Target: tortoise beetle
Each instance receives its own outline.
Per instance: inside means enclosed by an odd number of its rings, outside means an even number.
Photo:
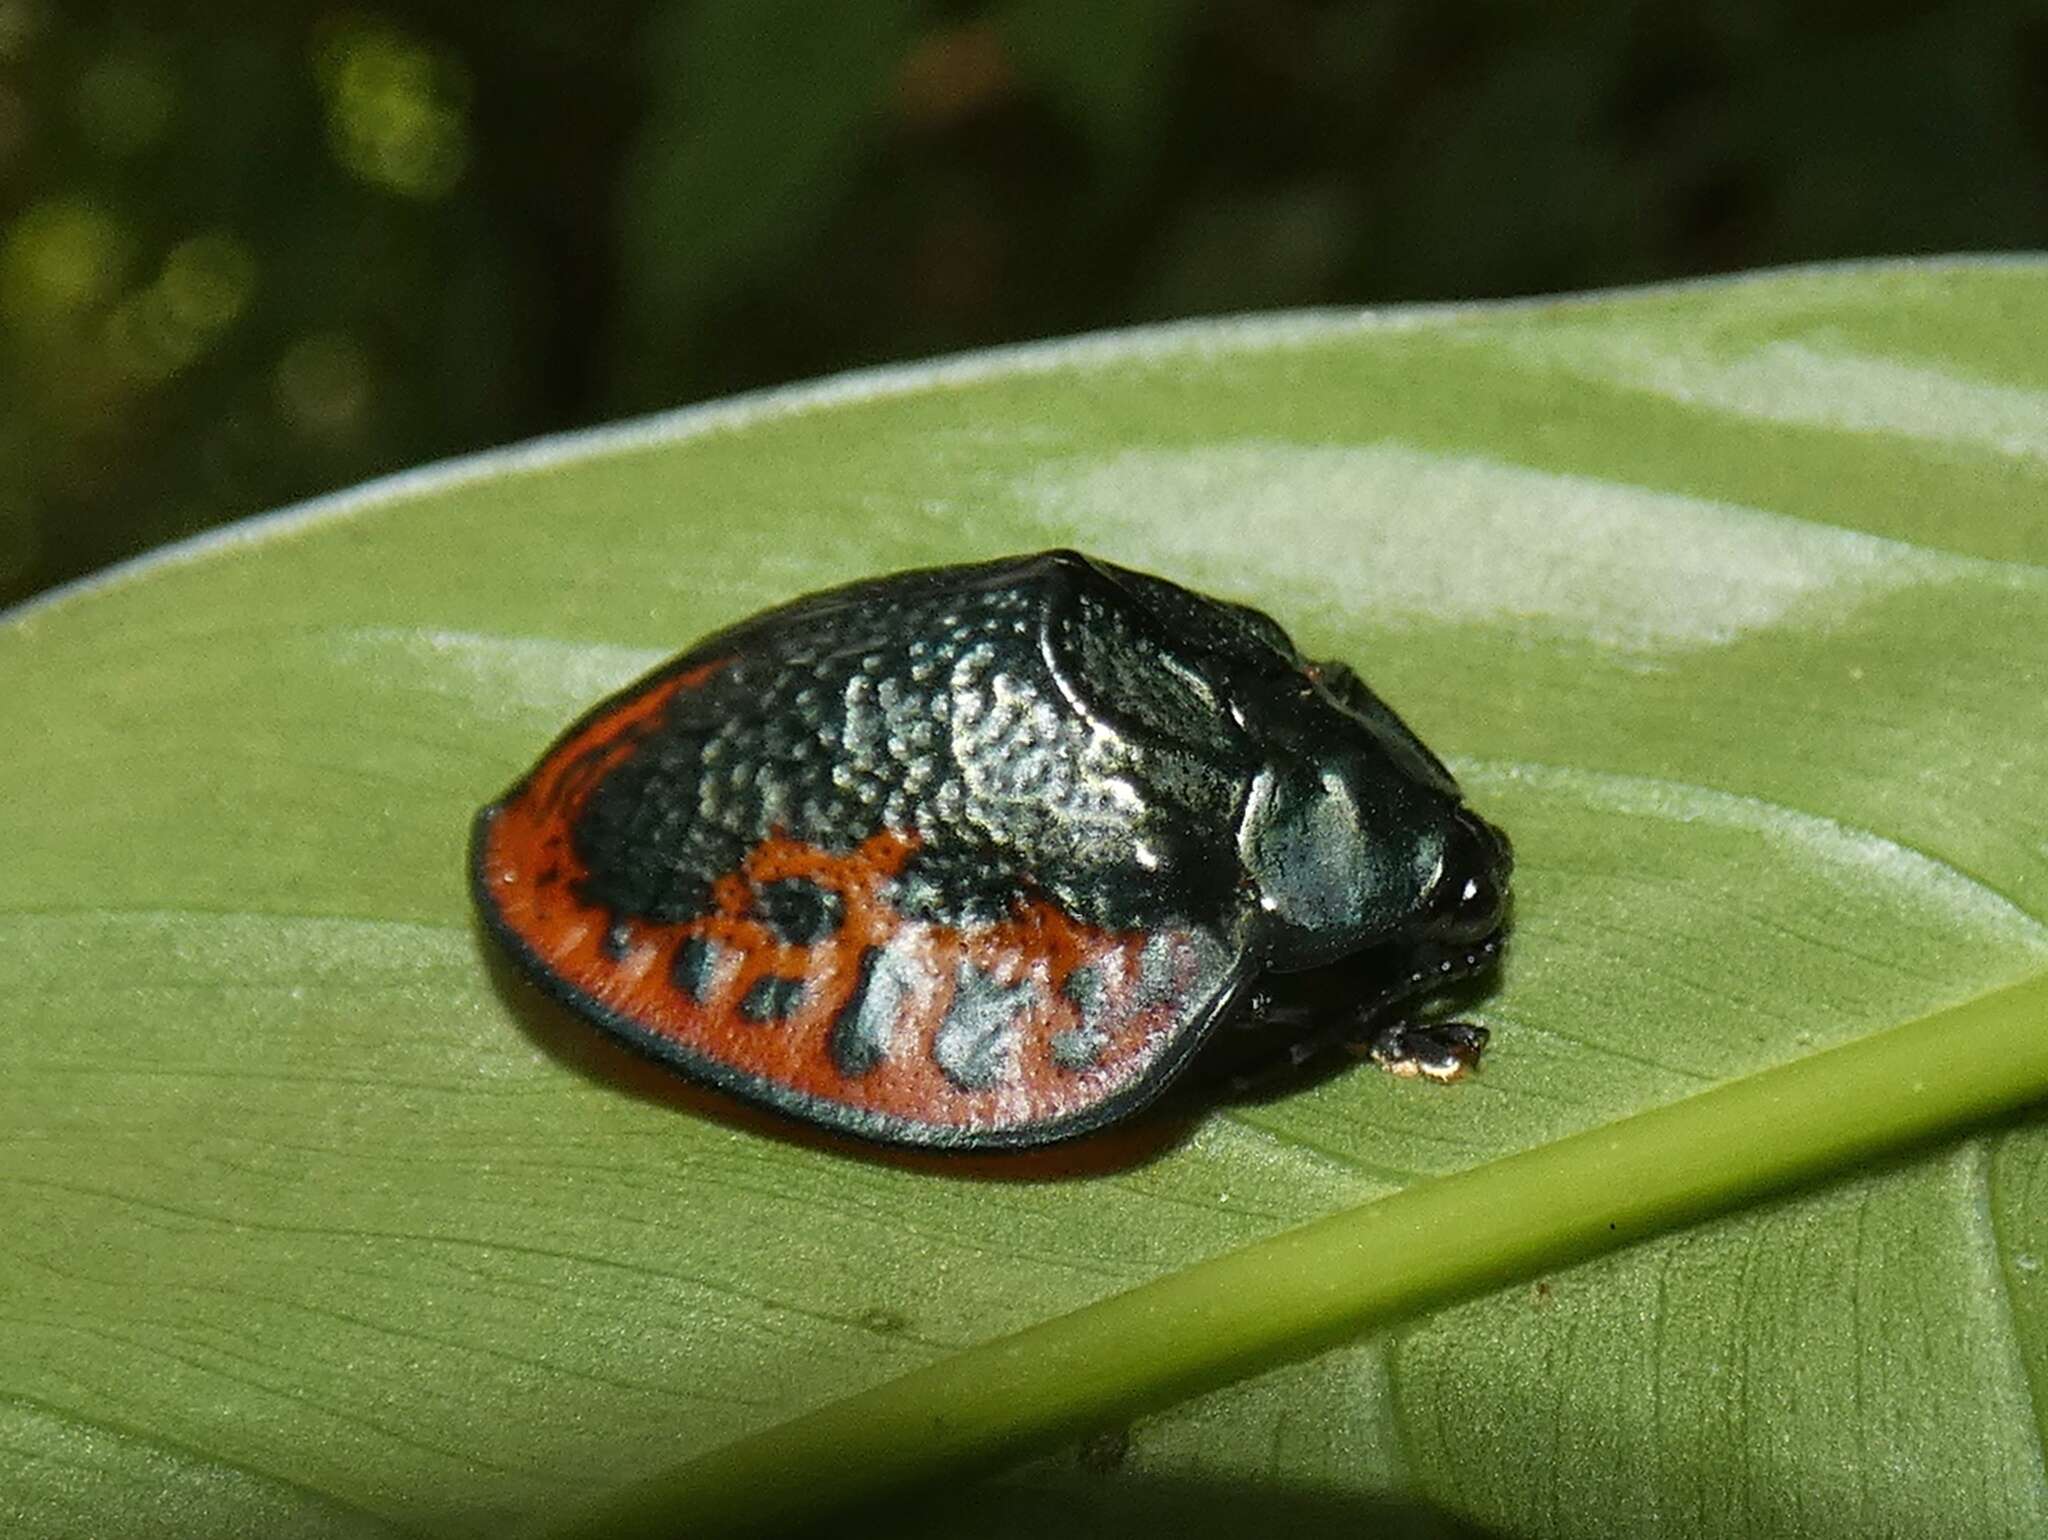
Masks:
[[[1504,940],[1511,850],[1503,833],[1468,809],[1447,769],[1347,665],[1307,661],[1264,613],[1064,549],[986,563],[903,572],[803,597],[715,634],[588,712],[473,826],[472,884],[484,923],[539,985],[615,1037],[696,1080],[830,1129],[881,1142],[964,1150],[1035,1146],[1098,1129],[1152,1101],[1226,1021],[1237,1054],[1286,1066],[1343,1043],[1397,1072],[1452,1079],[1477,1063],[1483,1028],[1386,1019],[1394,1006],[1491,967]]]

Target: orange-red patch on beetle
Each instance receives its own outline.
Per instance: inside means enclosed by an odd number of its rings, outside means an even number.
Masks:
[[[715,877],[709,910],[680,924],[612,914],[580,896],[589,873],[574,847],[573,828],[595,786],[646,738],[675,694],[703,683],[723,665],[715,662],[677,673],[597,713],[567,736],[505,801],[488,810],[479,832],[476,879],[489,911],[557,991],[646,1048],[775,1102],[800,1097],[835,1104],[899,1137],[1041,1128],[1082,1116],[1141,1082],[1186,1026],[1189,1002],[1213,998],[1223,984],[1214,944],[1187,930],[1115,933],[1080,924],[1044,897],[1025,900],[995,923],[965,929],[906,918],[892,902],[892,883],[919,844],[914,832],[884,829],[842,853],[774,834],[753,846],[736,870]],[[1005,1002],[1001,1050],[988,1073],[962,1080],[939,1043],[964,980]],[[837,914],[829,934],[807,942],[788,939],[760,917],[763,887],[795,880],[831,896]],[[873,1061],[851,1067],[834,1043],[878,959],[886,958],[895,989]],[[747,1007],[765,988],[784,991],[779,1009],[766,1017]],[[1087,1009],[1068,986],[1089,969]]]

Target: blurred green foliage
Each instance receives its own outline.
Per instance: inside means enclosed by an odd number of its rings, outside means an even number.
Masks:
[[[0,0],[0,601],[25,594],[181,533],[438,455],[852,364],[1158,317],[1268,306],[1503,295],[1710,272],[1807,258],[2048,246],[2048,8],[1994,2],[1775,7],[1737,1],[1535,8],[1470,0],[999,1],[978,5],[906,0],[599,0],[266,9]]]

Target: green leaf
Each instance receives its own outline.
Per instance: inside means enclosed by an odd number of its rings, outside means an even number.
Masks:
[[[643,1482],[560,1534],[596,1537],[661,1536],[686,1519],[708,1532],[776,1528],[1054,1441],[1236,1378],[1280,1357],[1335,1345],[1359,1330],[1598,1249],[1605,1249],[1820,1172],[2026,1104],[2048,1085],[2048,975],[1676,1103],[1408,1189],[1205,1262],[794,1419]]]
[[[1238,1383],[984,1486],[972,1510],[988,1532],[1174,1507],[1220,1526],[1245,1512],[1469,1521],[1510,1535],[2025,1533],[2048,1523],[2042,1408],[2048,1405],[2048,1123],[1966,1119],[2043,1090],[2025,994],[1959,1008],[2048,966],[2048,602],[2048,267],[2032,262],[1854,267],[1548,304],[1189,326],[855,378],[404,477],[159,559],[0,622],[0,757],[18,793],[0,811],[0,1526],[12,1533],[187,1533],[476,1534],[571,1518],[613,1487],[758,1435],[791,1455],[762,1484],[802,1485],[825,1456],[798,1419],[919,1370],[924,1391],[878,1391],[905,1476],[940,1476],[963,1418],[993,1409],[995,1439],[1066,1433],[1049,1391],[991,1395],[972,1347],[1027,1329],[1014,1385],[1044,1384],[1078,1309],[1153,1283],[1191,1353],[1233,1302],[1314,1294],[1308,1338],[1371,1321],[1377,1333],[1282,1367],[1277,1336],[1231,1361]],[[1049,1160],[869,1159],[800,1139],[669,1082],[545,1007],[495,963],[470,920],[461,867],[467,822],[584,702],[722,620],[856,573],[1070,542],[1271,608],[1310,649],[1357,662],[1516,838],[1518,929],[1484,1076],[1451,1090],[1364,1074]],[[1529,1248],[1490,1262],[1474,1211],[1420,1248],[1333,1242],[1500,1180],[1524,1172]],[[1706,1222],[1679,1177],[1727,1201],[1838,1135],[1830,1161],[1911,1133],[1933,1144]],[[1663,1189],[1582,1157],[1605,1136],[1626,1155],[1673,1116],[1709,1154]],[[1100,1355],[1101,1406],[1141,1406],[1218,1381],[1213,1364],[1159,1392],[1164,1348]],[[1588,1262],[1585,1217],[1627,1209],[1639,1244]],[[1725,1109],[1796,1082],[1807,1112],[1761,1119]],[[1374,1206],[1213,1268],[1200,1264],[1368,1202]],[[1364,1293],[1401,1268],[1422,1282],[1362,1313]],[[1435,1315],[1425,1304],[1510,1275],[1518,1281]],[[1934,1107],[1928,1086],[1996,1094]]]

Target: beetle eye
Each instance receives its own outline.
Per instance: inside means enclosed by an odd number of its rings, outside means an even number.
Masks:
[[[1503,835],[1462,808],[1457,814],[1448,837],[1442,866],[1423,921],[1424,933],[1434,939],[1456,942],[1481,941],[1498,929],[1504,915],[1507,879],[1513,858]]]

